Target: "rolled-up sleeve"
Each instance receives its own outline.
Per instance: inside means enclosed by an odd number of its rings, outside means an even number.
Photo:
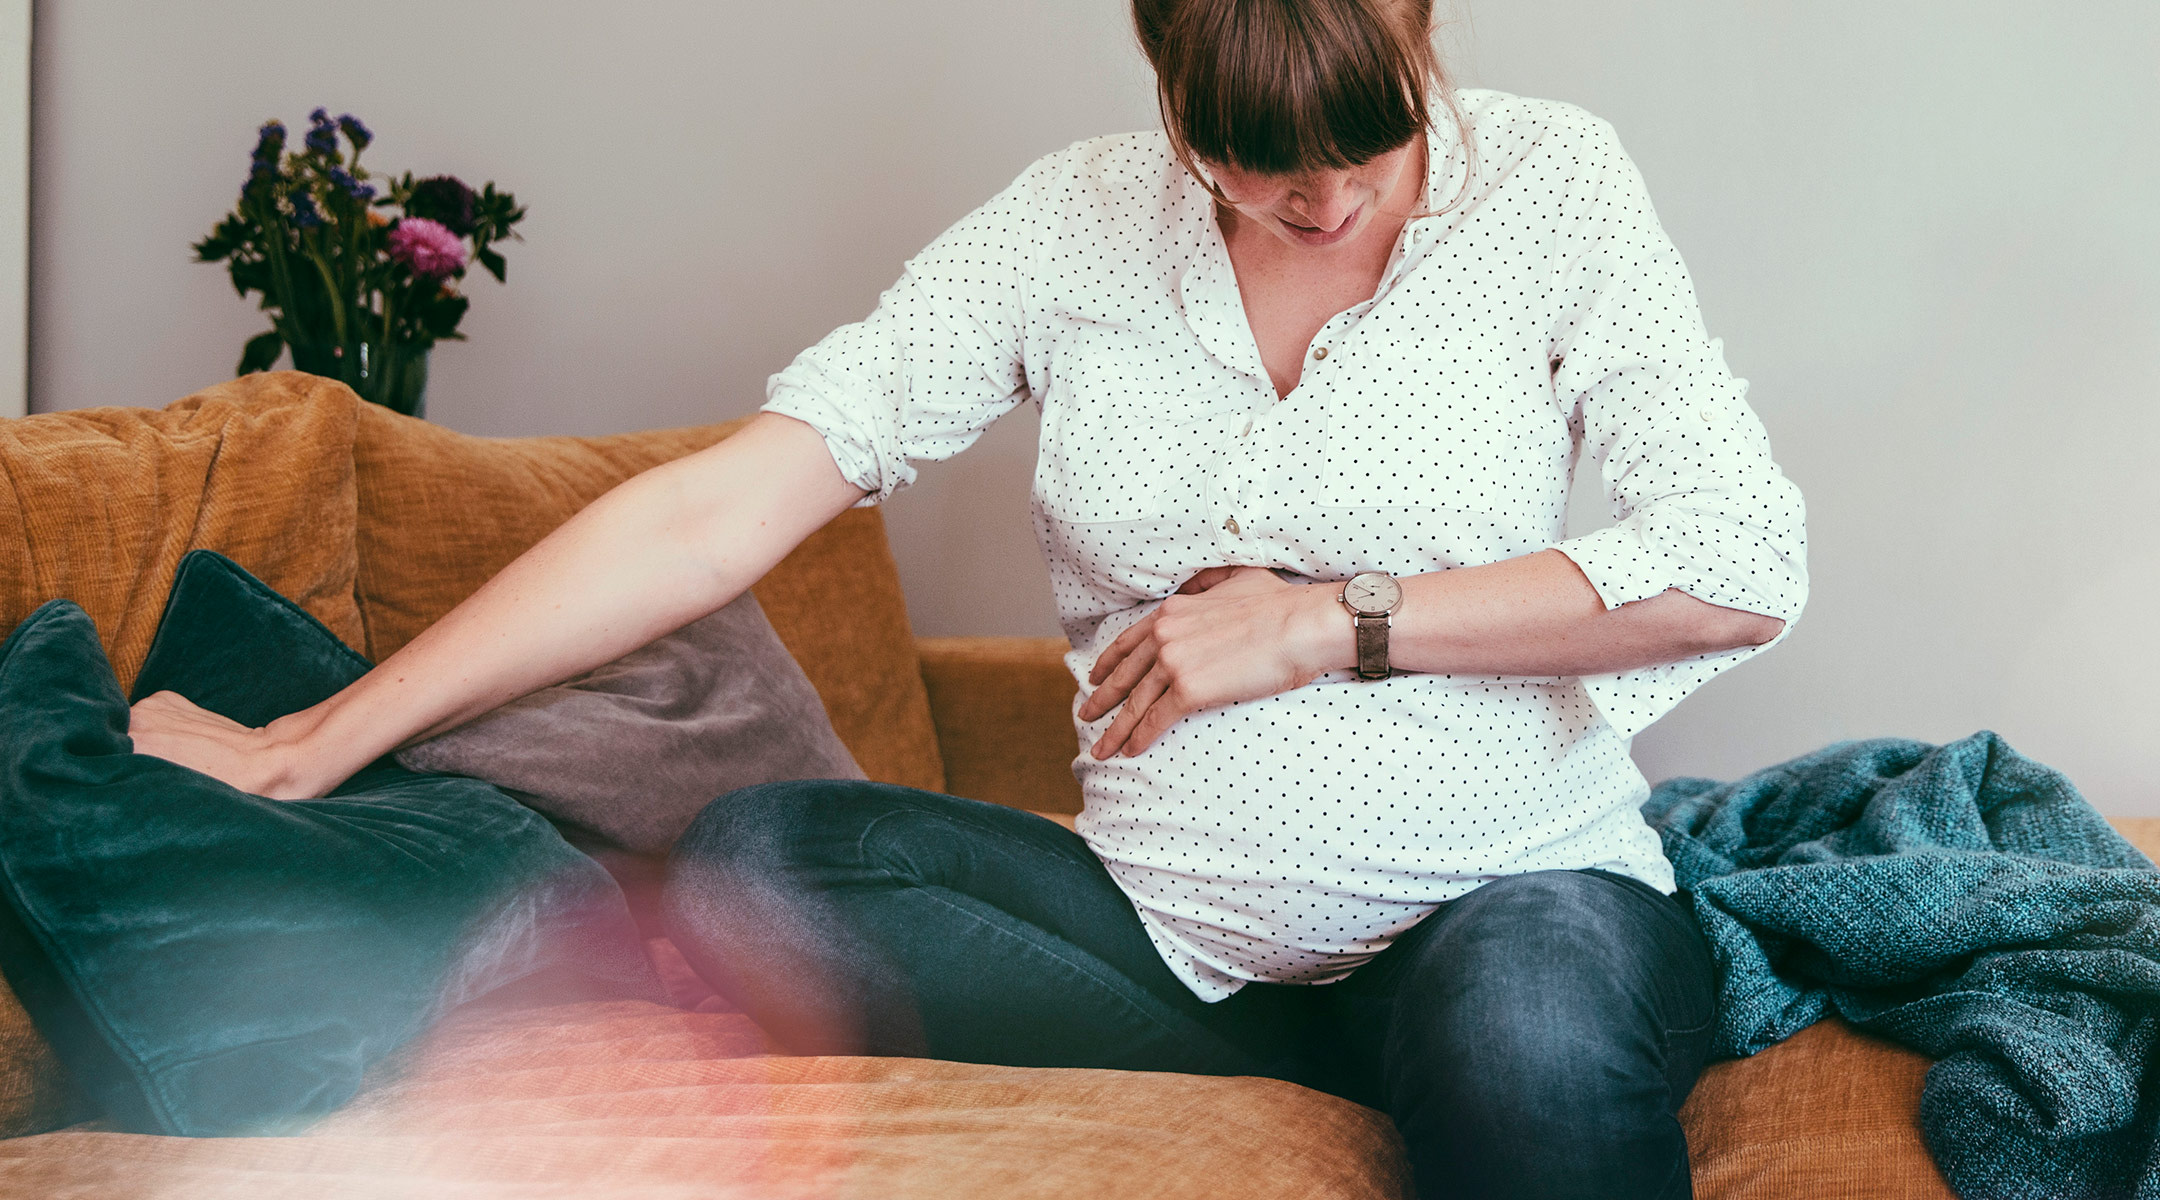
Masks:
[[[1560,272],[1551,356],[1558,396],[1572,399],[1569,421],[1580,445],[1579,469],[1597,469],[1617,524],[1559,543],[1610,609],[1676,589],[1713,604],[1779,618],[1785,626],[1774,642],[1628,672],[1586,677],[1582,681],[1600,712],[1622,736],[1632,737],[1708,679],[1783,639],[1797,621],[1808,591],[1803,498],[1772,459],[1766,431],[1746,400],[1747,383],[1730,375],[1719,343],[1706,336],[1690,277],[1656,218],[1639,173],[1606,123],[1593,119],[1577,143],[1582,151],[1556,255]]]
[[[867,319],[838,328],[770,379],[764,410],[799,419],[819,430],[844,478],[867,493],[862,504],[878,504],[916,478],[915,462],[947,459],[971,445],[993,421],[1024,398],[1025,292],[1035,239],[1034,176],[1040,164],[911,259]]]

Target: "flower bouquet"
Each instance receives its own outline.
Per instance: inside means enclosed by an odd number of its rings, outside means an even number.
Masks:
[[[476,192],[453,176],[384,178],[380,192],[359,160],[374,135],[351,114],[332,119],[318,107],[299,151],[287,151],[287,128],[276,119],[262,125],[250,172],[234,209],[194,248],[197,262],[226,262],[233,285],[242,297],[258,292],[272,328],[245,343],[236,373],[266,370],[290,347],[296,369],[343,380],[366,399],[403,413],[418,413],[424,400],[428,350],[439,340],[463,340],[457,328],[470,302],[457,286],[473,261],[502,282],[506,266],[494,243],[518,237],[513,228],[525,215],[512,196],[489,183]]]

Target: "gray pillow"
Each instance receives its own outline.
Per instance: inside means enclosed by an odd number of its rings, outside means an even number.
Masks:
[[[731,604],[607,666],[512,702],[446,733],[396,752],[397,763],[411,770],[472,776],[509,791],[538,811],[630,850],[655,854],[667,851],[698,812],[722,793],[762,782],[817,778],[864,779],[863,773],[837,735],[813,687],[770,626],[751,592]]]

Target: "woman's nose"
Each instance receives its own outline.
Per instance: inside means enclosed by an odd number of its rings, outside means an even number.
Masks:
[[[1334,231],[1353,213],[1356,207],[1355,192],[1351,180],[1318,178],[1307,182],[1292,194],[1293,209],[1302,215],[1301,223],[1326,231]]]

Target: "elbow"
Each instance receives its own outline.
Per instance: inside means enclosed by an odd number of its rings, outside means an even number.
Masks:
[[[1738,631],[1741,635],[1740,646],[1759,646],[1767,644],[1781,635],[1785,628],[1785,623],[1782,619],[1752,612],[1740,612],[1735,614],[1740,618]]]
[[[1716,653],[1764,645],[1776,639],[1784,631],[1785,623],[1782,619],[1758,613],[1705,604],[1710,611],[1702,616],[1695,631],[1699,653]]]
[[[1666,636],[1672,639],[1671,649],[1674,658],[1720,653],[1767,644],[1784,632],[1786,622],[1779,618],[1747,610],[1716,605],[1678,589],[1671,589],[1653,603],[1664,612]]]

